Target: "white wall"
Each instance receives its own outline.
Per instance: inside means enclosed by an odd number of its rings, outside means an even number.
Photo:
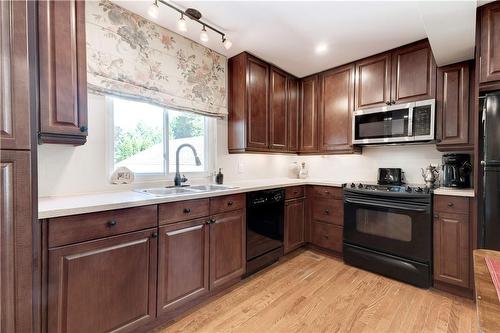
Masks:
[[[402,146],[388,146],[364,148],[362,155],[309,156],[250,154],[227,154],[227,120],[217,120],[217,154],[216,167],[223,169],[226,182],[249,179],[287,177],[290,163],[305,161],[309,168],[310,177],[331,179],[337,181],[375,181],[378,167],[401,167],[405,172],[408,183],[422,183],[420,168],[432,163],[441,164],[441,154],[436,150],[434,145]],[[127,185],[113,185],[109,183],[106,165],[106,134],[105,99],[101,96],[89,94],[88,107],[89,136],[86,144],[78,147],[62,145],[41,145],[38,150],[39,196],[63,195],[130,189]],[[135,184],[136,187],[157,185],[156,184]]]

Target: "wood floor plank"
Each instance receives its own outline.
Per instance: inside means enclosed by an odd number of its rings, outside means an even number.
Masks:
[[[438,291],[421,289],[378,275],[345,265],[341,260],[329,257],[315,252],[300,250],[278,264],[241,282],[230,292],[215,299],[166,328],[158,330],[157,333],[190,332],[236,332],[240,333],[267,332],[293,333],[342,332],[368,333],[377,332],[400,333],[432,332],[467,333],[477,331],[477,323],[474,302]]]

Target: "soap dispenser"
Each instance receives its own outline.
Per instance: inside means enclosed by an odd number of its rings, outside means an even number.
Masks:
[[[221,171],[221,168],[219,168],[219,171],[215,178],[216,184],[223,184],[223,175]]]

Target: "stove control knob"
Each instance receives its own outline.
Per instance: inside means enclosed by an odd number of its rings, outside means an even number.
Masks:
[[[353,183],[351,183],[350,187],[353,188],[355,188],[357,186]]]
[[[407,186],[405,191],[408,192],[412,192],[412,188],[409,186]]]
[[[423,189],[421,187],[417,187],[417,189],[415,191],[419,193],[423,192]]]
[[[362,183],[361,182],[358,186],[359,189],[362,189],[364,187]]]

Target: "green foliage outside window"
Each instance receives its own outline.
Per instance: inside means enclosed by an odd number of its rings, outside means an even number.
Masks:
[[[159,127],[151,127],[140,121],[133,130],[128,130],[126,131],[119,127],[115,127],[115,163],[122,161],[156,144],[161,143],[162,139],[162,129]]]

